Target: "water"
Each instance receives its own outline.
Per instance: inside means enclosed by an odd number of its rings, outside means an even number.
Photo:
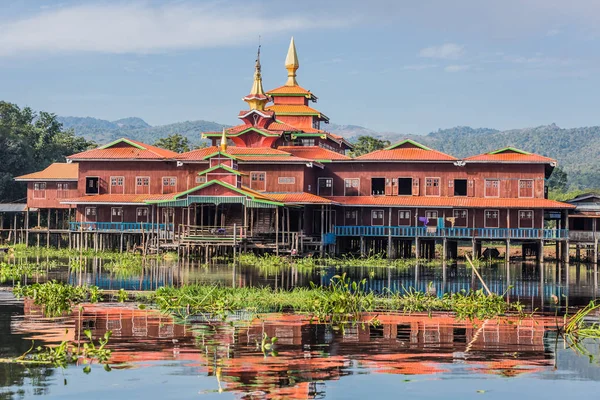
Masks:
[[[445,398],[449,399],[490,398],[570,398],[573,394],[595,396],[600,388],[600,367],[597,360],[567,348],[553,330],[554,322],[551,317],[539,317],[511,323],[491,321],[475,326],[471,323],[459,322],[447,315],[425,316],[381,315],[382,325],[375,327],[359,324],[342,332],[325,325],[310,323],[301,316],[287,315],[272,315],[234,326],[227,323],[197,323],[182,325],[155,311],[137,309],[131,305],[103,304],[86,306],[84,312],[56,321],[49,321],[39,317],[33,309],[11,302],[9,293],[0,293],[0,335],[2,342],[0,357],[15,356],[29,347],[31,338],[42,344],[76,339],[82,329],[91,329],[96,338],[111,329],[112,371],[106,373],[100,365],[93,365],[91,373],[84,374],[82,365],[59,369],[0,364],[0,398],[25,399],[40,397],[62,399],[130,399],[134,398],[161,399],[215,398],[224,399],[308,399],[312,398],[363,399],[375,395],[379,398]],[[278,337],[277,354],[262,351],[258,344],[264,334]],[[585,343],[585,349],[595,356],[599,355],[598,343],[591,341]]]

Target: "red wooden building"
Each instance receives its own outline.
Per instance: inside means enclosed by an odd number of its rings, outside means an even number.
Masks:
[[[545,199],[545,183],[556,164],[555,160],[509,147],[488,153],[460,159],[409,140],[354,158],[345,154],[353,146],[342,137],[326,131],[329,118],[313,107],[318,97],[298,84],[296,74],[299,64],[293,38],[286,58],[287,80],[285,85],[267,92],[263,90],[259,55],[256,61],[253,85],[249,94],[243,98],[249,107],[238,114],[241,123],[222,132],[207,132],[202,136],[212,141],[211,146],[180,154],[131,140],[121,139],[98,148],[68,157],[66,165],[78,166],[76,192],[59,200],[34,198],[35,186],[29,193],[31,206],[75,207],[77,211],[71,230],[96,235],[121,235],[131,235],[139,240],[140,235],[154,245],[205,246],[225,246],[293,251],[314,250],[339,252],[386,252],[390,257],[403,256],[431,256],[435,243],[443,243],[444,256],[456,257],[457,242],[469,240],[478,253],[484,240],[506,241],[508,251],[511,241],[543,245],[544,241],[567,242],[567,211],[575,206]],[[556,228],[546,229],[544,220],[556,220]],[[45,182],[37,175],[34,182]]]

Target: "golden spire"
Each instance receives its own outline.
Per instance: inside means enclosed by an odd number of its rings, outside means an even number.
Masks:
[[[226,131],[224,127],[223,127],[221,140],[220,147],[220,151],[222,152],[226,152],[227,148],[227,144]]]
[[[242,100],[246,101],[250,105],[250,109],[264,110],[265,104],[269,99],[265,93],[263,88],[262,81],[261,71],[260,56],[260,46],[259,44],[255,67],[254,80],[251,92]]]
[[[296,80],[296,71],[299,67],[299,63],[294,41],[294,39],[292,36],[291,40],[285,62],[285,66],[288,72],[288,79],[285,86],[297,86],[298,84]]]

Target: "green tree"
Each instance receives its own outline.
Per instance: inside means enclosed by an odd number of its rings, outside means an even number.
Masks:
[[[556,167],[553,171],[548,181],[548,186],[549,190],[564,192],[568,189],[568,176],[566,172],[560,167]]]
[[[190,151],[190,144],[188,138],[183,136],[180,134],[172,134],[166,137],[158,139],[154,144],[155,146],[159,147],[179,153],[187,152]]]
[[[30,107],[20,108],[16,104],[0,101],[0,174],[0,201],[4,202],[20,200],[26,198],[26,186],[22,183],[14,181],[14,177],[44,169],[53,162],[64,162],[66,156],[83,151],[95,146],[94,143],[74,135],[73,131],[63,131],[61,123],[57,121],[56,115],[45,112],[36,113]]]
[[[357,140],[353,143],[354,149],[350,153],[351,157],[356,157],[374,151],[382,149],[390,145],[390,140],[385,140],[379,139],[369,136],[359,136]]]

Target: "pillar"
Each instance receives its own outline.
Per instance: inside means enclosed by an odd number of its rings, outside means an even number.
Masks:
[[[510,241],[511,240],[507,239],[506,242],[505,259],[506,263],[509,263],[510,261]]]

